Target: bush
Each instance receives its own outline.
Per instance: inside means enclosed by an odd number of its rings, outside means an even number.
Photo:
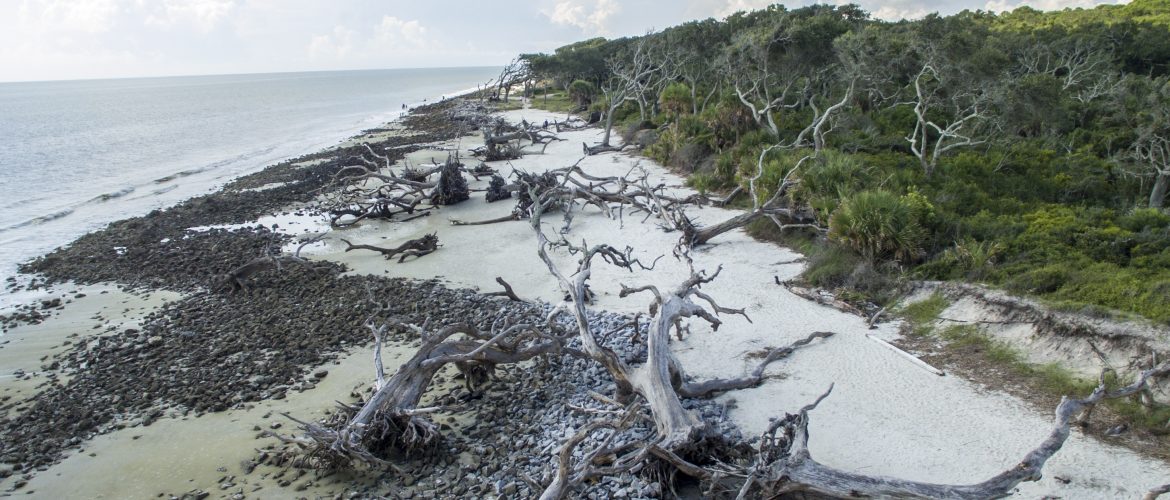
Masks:
[[[659,103],[662,111],[673,117],[692,112],[693,106],[690,91],[690,87],[682,83],[672,83],[665,87],[659,97]]]
[[[569,97],[580,106],[586,106],[590,105],[598,94],[598,89],[593,83],[583,80],[576,80],[569,84],[568,91]]]
[[[832,289],[846,285],[859,263],[858,257],[847,249],[836,245],[818,246],[808,257],[808,267],[801,276],[813,286]]]
[[[1158,209],[1154,208],[1136,208],[1129,213],[1119,218],[1117,222],[1119,226],[1129,231],[1136,232],[1141,232],[1145,230],[1152,230],[1165,229],[1170,227],[1170,214],[1165,213]]]
[[[833,151],[825,151],[821,156],[814,160],[805,163],[799,175],[801,182],[790,194],[790,200],[797,205],[809,204],[820,223],[826,223],[842,198],[850,196],[869,183],[868,174],[856,157]]]
[[[937,260],[954,271],[950,277],[964,278],[974,280],[981,280],[988,277],[999,259],[1004,247],[1000,242],[982,241],[967,238],[956,242],[953,246],[942,253]]]
[[[669,160],[669,165],[674,168],[689,173],[696,172],[711,154],[711,151],[703,144],[687,143],[673,153]]]
[[[921,258],[921,243],[925,238],[925,232],[916,219],[914,209],[904,199],[886,191],[875,190],[861,192],[844,200],[830,218],[829,238],[853,249],[872,263],[879,259],[891,257],[904,262]]]
[[[1029,293],[1049,293],[1054,292],[1063,286],[1069,280],[1069,272],[1065,269],[1058,265],[1051,265],[1025,272],[1017,275],[1006,283],[1007,287],[1013,291]]]

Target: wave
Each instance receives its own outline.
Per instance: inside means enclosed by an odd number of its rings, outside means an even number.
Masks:
[[[211,165],[206,167],[185,170],[159,178],[154,180],[153,183],[158,184],[166,183],[180,178],[198,174],[214,168]]]
[[[155,184],[162,184],[182,178],[191,176],[239,163],[257,157],[269,154],[276,150],[276,146],[268,146],[263,148],[243,153],[221,160],[210,163],[204,166],[180,171],[163,177],[158,178],[152,181]]]
[[[104,202],[123,197],[135,191],[136,187],[131,186],[115,192],[102,194],[88,200],[87,203],[98,202]]]
[[[75,211],[73,208],[69,208],[49,214],[32,218],[1,229],[0,232],[3,232],[34,225],[38,225],[65,217],[71,214]]]

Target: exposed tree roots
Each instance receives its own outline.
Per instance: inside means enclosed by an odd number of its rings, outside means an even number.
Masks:
[[[343,251],[348,252],[352,250],[368,250],[381,253],[387,261],[398,256],[398,263],[403,263],[408,257],[421,257],[432,253],[438,249],[439,245],[437,234],[431,233],[420,238],[409,240],[396,248],[384,248],[370,245],[360,244],[356,245],[345,239],[341,239],[348,247]]]

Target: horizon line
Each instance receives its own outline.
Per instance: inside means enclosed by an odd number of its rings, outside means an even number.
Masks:
[[[229,73],[200,73],[153,75],[68,78],[48,79],[12,80],[0,80],[0,85],[11,84],[55,83],[118,80],[155,79],[197,77],[272,75],[310,73],[349,72],[383,71],[398,70],[434,70],[502,67],[502,65],[492,65],[449,66],[432,66],[410,67],[380,68],[321,69],[307,70],[294,70],[264,71]]]

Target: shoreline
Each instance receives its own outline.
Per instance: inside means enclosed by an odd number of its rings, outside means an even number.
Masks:
[[[221,110],[209,110],[211,118],[191,121],[191,125],[159,126],[160,132],[129,134],[125,141],[127,148],[102,148],[103,155],[91,161],[94,165],[104,162],[115,175],[92,168],[79,170],[74,177],[85,180],[84,173],[94,176],[91,182],[63,182],[63,188],[50,190],[33,183],[45,176],[12,174],[14,185],[22,192],[46,193],[26,196],[13,192],[16,205],[9,206],[8,219],[0,227],[0,268],[5,276],[17,275],[19,265],[116,221],[137,216],[219,190],[236,178],[257,172],[265,168],[336,147],[366,131],[399,121],[407,111],[398,107],[402,103],[412,109],[428,102],[437,102],[442,95],[461,95],[472,90],[472,78],[454,75],[462,79],[443,85],[440,80],[428,81],[416,91],[409,90],[372,93],[359,99],[372,104],[358,110],[350,102],[329,113],[310,111],[290,114],[287,120],[269,117],[276,112],[266,113],[264,124],[273,131],[211,138],[201,144],[188,139],[192,130],[236,130],[216,123],[225,112]],[[18,159],[29,156],[30,148],[17,148],[7,167],[16,172]],[[132,146],[164,144],[167,137],[182,141],[173,147],[149,147],[140,150]],[[17,301],[0,292],[0,314]],[[192,85],[190,77],[182,77],[177,82]],[[49,171],[56,172],[62,168],[48,164]],[[107,137],[111,134],[94,134],[94,139]],[[322,102],[333,103],[328,96]],[[109,151],[127,151],[115,155]]]
[[[755,324],[731,320],[717,334],[701,326],[673,347],[692,376],[736,376],[746,364],[745,353],[830,326],[842,334],[812,346],[768,371],[789,376],[753,389],[734,392],[715,400],[746,435],[756,435],[769,418],[803,406],[830,383],[844,382],[814,415],[812,446],[820,461],[849,470],[936,481],[973,481],[1003,469],[1038,441],[1046,420],[1009,396],[982,393],[969,382],[952,377],[942,382],[865,339],[865,321],[800,299],[769,283],[774,275],[787,279],[799,274],[801,265],[788,263],[796,253],[754,240],[739,231],[695,254],[698,265],[726,264],[725,274],[710,286],[711,293],[732,307],[748,307]],[[271,212],[283,214],[277,228],[230,232],[214,229],[174,242],[181,248],[130,257],[142,260],[167,259],[156,268],[68,262],[70,253],[43,268],[94,279],[115,276],[136,287],[173,286],[208,301],[188,311],[248,306],[253,314],[280,303],[282,294],[299,286],[291,279],[265,277],[252,295],[227,297],[199,292],[227,259],[237,263],[262,250],[280,233],[299,234],[320,230],[318,218],[293,207],[313,200],[297,190],[297,177],[320,180],[332,160],[298,169],[290,161],[284,174],[258,172],[229,183],[222,192],[230,203],[191,200],[150,217],[167,221],[154,228],[114,223],[105,237],[149,234],[166,238],[195,225],[254,224]],[[444,246],[436,254],[403,264],[392,264],[373,253],[346,253],[335,239],[305,249],[315,262],[340,262],[350,270],[336,279],[388,276],[428,280],[443,276],[455,297],[478,297],[461,289],[495,290],[494,277],[503,275],[522,297],[557,301],[560,291],[536,258],[530,229],[523,221],[475,228],[451,226],[446,219],[478,220],[504,214],[511,203],[487,205],[477,193],[472,199],[410,223],[374,223],[345,231],[344,236],[358,243],[396,242],[437,231]],[[286,390],[282,399],[260,398],[254,405],[192,417],[163,418],[146,431],[118,430],[80,444],[106,458],[131,441],[134,432],[160,448],[168,445],[166,437],[211,420],[254,420],[262,409],[293,408],[296,417],[318,417],[347,386],[366,387],[372,378],[369,348],[351,346],[288,379],[303,388],[317,370],[328,367],[329,374],[309,390]],[[1144,492],[1170,467],[1078,436],[1053,461],[1043,482],[1021,484],[1023,495],[1092,493],[1107,496]],[[673,238],[629,219],[615,228],[612,221],[590,212],[575,219],[573,234],[592,241],[623,242],[652,260]],[[593,278],[599,297],[592,309],[628,313],[644,309],[642,300],[617,300],[617,283],[669,285],[686,267],[667,258],[656,272],[632,274],[601,268]],[[597,134],[596,128],[569,133],[574,139],[510,163],[517,169],[558,168],[575,160],[574,145]],[[684,190],[678,177],[644,159],[614,155],[594,157],[581,164],[596,172],[621,174],[639,162],[674,190]],[[22,488],[52,495],[54,468],[78,475],[89,467],[113,475],[78,453],[32,477]],[[421,147],[418,142],[397,149],[402,158],[434,156],[444,145],[466,149],[473,138],[451,131]],[[221,464],[212,473],[210,463],[200,463],[196,489],[209,490],[208,478],[238,475],[235,463]],[[353,343],[370,342],[356,314],[349,312]],[[974,422],[960,411],[972,402],[995,413]],[[546,114],[528,109],[499,113],[512,121]],[[129,347],[152,343],[151,337],[121,331]],[[269,485],[239,494],[258,496],[291,494]],[[698,215],[709,222],[731,212],[705,207]],[[539,445],[517,448],[545,466]],[[1151,478],[1151,484],[1115,484],[1120,476]],[[109,242],[91,234],[77,241],[98,249]],[[942,421],[928,434],[921,427],[931,413]],[[304,491],[322,492],[345,484],[307,485]],[[237,441],[256,432],[250,424],[230,436]],[[463,455],[443,471],[466,470]],[[409,340],[391,350],[400,357],[410,351]],[[882,337],[895,337],[894,324],[879,328]],[[1102,456],[1114,456],[1109,468],[1093,461]],[[242,200],[260,201],[259,205],[224,207]],[[215,494],[236,494],[237,483]],[[1057,476],[1077,478],[1069,485],[1053,479]],[[5,490],[16,483],[11,478],[0,481]],[[528,491],[526,485],[516,484],[512,493]],[[167,493],[180,496],[186,490],[170,489]],[[506,173],[507,164],[497,162],[494,166]],[[493,405],[482,405],[478,411],[491,411]],[[494,298],[482,304],[505,304]],[[211,255],[184,255],[197,250]]]

